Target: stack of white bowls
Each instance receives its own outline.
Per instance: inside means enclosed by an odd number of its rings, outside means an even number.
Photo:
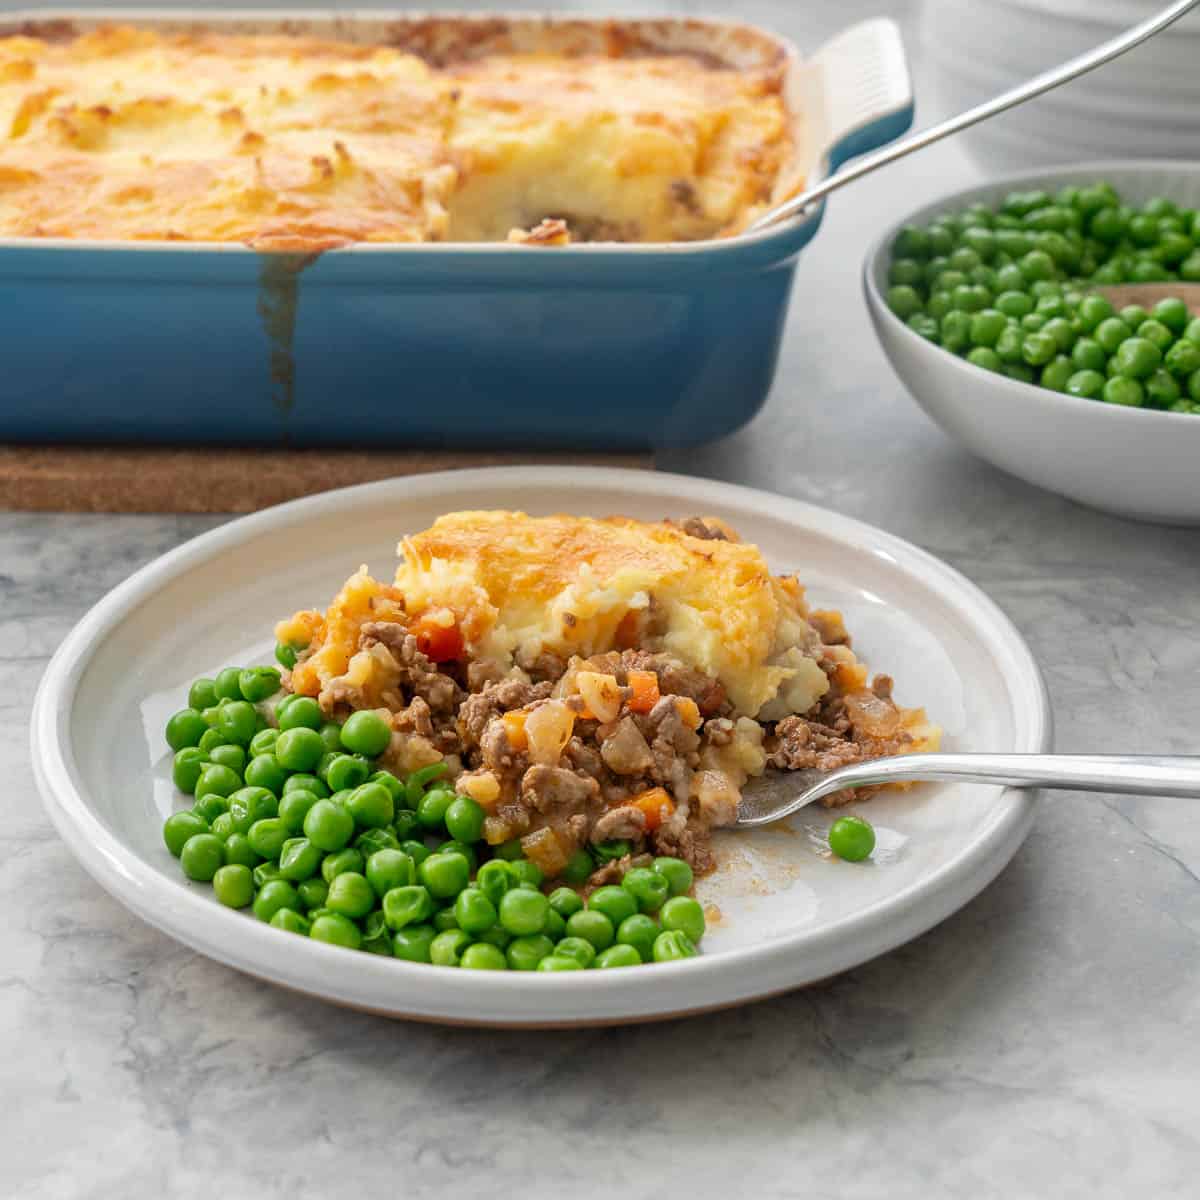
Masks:
[[[1052,92],[960,135],[969,151],[987,170],[1077,159],[1122,156],[1200,159],[1200,13],[1199,9],[1118,60]],[[964,109],[1106,40],[1166,6],[1167,0],[925,0],[922,16],[922,47],[944,115]]]

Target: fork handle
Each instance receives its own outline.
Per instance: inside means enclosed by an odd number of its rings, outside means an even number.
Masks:
[[[1200,756],[1147,755],[1029,754],[981,754],[927,753],[878,759],[842,768],[828,778],[837,784],[829,789],[916,780],[929,781],[969,781],[1014,786],[1144,795],[1167,795],[1200,799]]]

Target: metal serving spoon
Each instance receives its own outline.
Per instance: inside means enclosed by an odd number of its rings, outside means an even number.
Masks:
[[[1178,0],[1165,9],[1097,47],[1045,72],[977,106],[864,157],[825,178],[810,188],[765,213],[749,226],[747,232],[760,230],[797,215],[830,193],[883,166],[1055,88],[1105,64],[1165,29],[1199,4],[1200,0]]]
[[[737,828],[759,827],[781,819],[842,788],[909,781],[957,781],[1137,795],[1168,795],[1200,799],[1200,756],[1140,755],[1095,755],[919,753],[860,762],[825,774],[814,770],[769,773],[749,784],[738,807]]]

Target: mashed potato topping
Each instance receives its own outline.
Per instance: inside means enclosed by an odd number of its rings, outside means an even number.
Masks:
[[[549,218],[566,222],[561,238],[513,238],[543,245],[570,240],[669,241],[709,238],[735,230],[768,198],[791,146],[777,77],[678,55],[496,53],[458,64],[434,65],[400,49],[305,36],[162,32],[126,27],[104,27],[55,41],[26,35],[0,38],[0,234],[5,236],[238,242],[300,249],[356,242],[502,241]]]

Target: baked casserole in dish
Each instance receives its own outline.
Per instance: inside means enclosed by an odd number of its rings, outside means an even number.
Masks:
[[[12,314],[13,369],[0,387],[2,437],[318,443],[588,444],[630,448],[700,441],[741,425],[766,398],[797,250],[815,233],[821,212],[761,234],[744,233],[755,217],[846,157],[899,134],[912,118],[907,76],[893,25],[860,25],[806,60],[781,39],[744,26],[707,21],[302,15],[152,13],[8,15],[0,34],[0,293]]]
[[[401,776],[445,762],[457,791],[484,807],[484,839],[493,846],[515,840],[548,878],[557,878],[575,850],[598,844],[629,843],[591,882],[615,879],[644,853],[679,856],[700,872],[713,868],[709,831],[735,822],[742,784],[770,767],[829,769],[866,758],[938,748],[940,732],[920,710],[897,706],[888,676],[869,676],[837,612],[811,610],[795,577],[772,575],[759,549],[716,518],[650,523],[625,518],[531,517],[516,511],[451,512],[400,545],[402,561],[392,583],[379,582],[362,568],[349,579],[325,612],[305,610],[280,623],[275,637],[296,655],[284,689],[317,698],[327,719],[343,721],[354,711],[375,710],[393,730],[383,762]],[[847,790],[825,802],[839,805],[855,797]]]

